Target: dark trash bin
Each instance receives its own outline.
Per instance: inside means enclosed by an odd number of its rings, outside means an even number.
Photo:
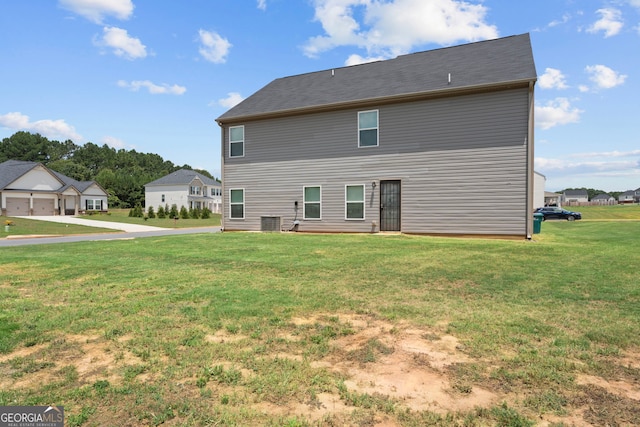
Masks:
[[[543,221],[544,217],[544,215],[540,213],[534,213],[533,216],[533,233],[538,235],[541,231],[541,225]]]

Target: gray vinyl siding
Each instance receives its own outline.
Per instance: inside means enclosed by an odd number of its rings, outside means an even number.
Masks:
[[[400,180],[402,185],[401,232],[414,233],[526,235],[526,216],[528,108],[528,89],[516,89],[505,91],[390,105],[377,105],[366,108],[379,110],[379,147],[358,148],[357,112],[365,109],[353,109],[244,123],[245,129],[245,157],[228,158],[228,128],[224,127],[224,183],[226,189],[243,188],[245,192],[245,220],[229,220],[228,194],[224,194],[224,226],[226,230],[260,230],[260,216],[280,216],[286,229],[295,219],[294,202],[299,201],[299,230],[322,232],[371,232],[373,221],[379,225],[379,180]],[[345,185],[365,184],[365,220],[345,220]],[[322,220],[303,220],[303,186],[322,186]],[[374,190],[371,184],[374,180],[378,184]]]

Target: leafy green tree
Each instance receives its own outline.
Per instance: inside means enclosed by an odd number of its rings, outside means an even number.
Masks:
[[[91,173],[87,168],[82,165],[77,163],[72,160],[68,159],[59,159],[48,163],[47,167],[53,170],[78,181],[88,181],[93,180]],[[101,184],[105,189],[109,188]]]
[[[47,158],[47,167],[53,162],[63,160],[71,160],[75,152],[79,147],[73,141],[69,140],[63,142],[59,142],[54,140],[49,142],[48,147],[44,150]]]
[[[42,163],[46,163],[48,159],[47,150],[49,143],[48,139],[38,134],[32,134],[28,132],[20,131],[8,138],[4,138],[0,144],[0,163],[9,160],[17,160],[38,162]]]

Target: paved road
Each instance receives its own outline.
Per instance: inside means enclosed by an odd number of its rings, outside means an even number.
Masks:
[[[220,227],[185,228],[179,229],[169,229],[149,226],[92,220],[68,216],[50,216],[42,217],[36,216],[26,217],[31,219],[82,225],[103,228],[109,228],[122,231],[124,233],[105,233],[74,235],[54,236],[11,236],[4,239],[0,239],[0,247],[4,247],[56,243],[87,241],[112,240],[118,240],[171,235],[208,233],[215,233],[220,232]]]

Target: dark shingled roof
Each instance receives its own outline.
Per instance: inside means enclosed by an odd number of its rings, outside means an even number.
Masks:
[[[537,79],[529,34],[513,36],[399,56],[393,59],[287,77],[276,79],[219,117],[216,121],[223,123],[246,118],[259,118],[263,115],[303,112],[307,109],[347,106],[357,103],[373,102],[446,91],[461,90],[508,84],[531,82]]]
[[[56,191],[63,191],[69,187],[73,187],[81,193],[94,184],[99,185],[94,181],[78,181],[60,173],[52,170],[37,162],[14,160],[8,160],[0,164],[0,189],[4,188],[39,165],[43,166],[57,178],[62,183],[60,188],[56,189]]]
[[[21,161],[13,160],[8,160],[0,164],[0,189],[3,189],[11,183],[28,172],[32,169],[38,165],[38,163],[32,162]]]
[[[196,177],[200,179],[204,184],[209,185],[221,185],[219,182],[195,171],[191,170],[184,169],[180,169],[165,176],[156,180],[146,184],[145,186],[166,185],[173,185],[188,184],[192,182]]]

